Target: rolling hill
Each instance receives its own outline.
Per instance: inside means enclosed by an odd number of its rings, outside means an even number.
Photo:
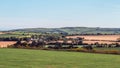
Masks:
[[[65,27],[61,28],[27,28],[21,29],[11,30],[9,31],[13,31],[16,32],[14,31],[27,32],[31,32],[44,33],[62,33],[75,34],[87,34],[85,33],[90,34],[95,34],[99,33],[104,34],[119,34],[120,32],[120,28],[106,28],[92,27],[94,28],[90,27]]]

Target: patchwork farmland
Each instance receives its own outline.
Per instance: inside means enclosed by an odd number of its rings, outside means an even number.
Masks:
[[[118,38],[120,38],[120,35],[83,35],[79,36],[68,36],[65,38],[75,38],[79,37],[84,38],[83,44],[84,43],[93,44],[97,42],[101,44],[106,44],[104,43],[108,44],[117,43],[114,41],[117,41]],[[117,42],[118,43],[120,44],[120,42]]]

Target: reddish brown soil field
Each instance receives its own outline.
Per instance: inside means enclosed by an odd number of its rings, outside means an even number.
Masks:
[[[0,48],[7,47],[16,43],[15,41],[0,41]]]

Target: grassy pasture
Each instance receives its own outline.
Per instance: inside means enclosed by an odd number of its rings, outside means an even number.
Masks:
[[[93,48],[96,50],[119,50],[120,52],[120,47],[115,47],[117,48]]]
[[[26,35],[22,35],[14,34],[3,34],[1,35],[0,36],[0,37],[4,38],[15,37],[30,37]]]
[[[0,68],[120,68],[120,56],[118,55],[114,55],[98,54],[85,53],[75,52],[71,52],[55,51],[51,51],[37,50],[21,49],[14,49],[2,48],[4,49],[0,49]]]
[[[39,33],[31,33],[19,32],[9,32],[11,33],[0,34],[0,39],[2,37],[3,38],[16,37],[20,38],[25,37],[30,37],[32,35],[37,34]]]

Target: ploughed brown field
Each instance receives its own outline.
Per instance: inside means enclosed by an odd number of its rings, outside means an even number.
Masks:
[[[15,41],[0,41],[0,48],[7,47],[16,43]]]
[[[6,34],[4,32],[0,32],[0,34]]]
[[[97,42],[101,44],[103,44],[108,43],[106,44],[119,43],[120,45],[120,42],[113,42],[116,41],[119,37],[120,39],[120,35],[83,35],[79,36],[67,36],[67,38],[75,38],[79,37],[84,38],[83,44],[84,43],[93,44]]]

